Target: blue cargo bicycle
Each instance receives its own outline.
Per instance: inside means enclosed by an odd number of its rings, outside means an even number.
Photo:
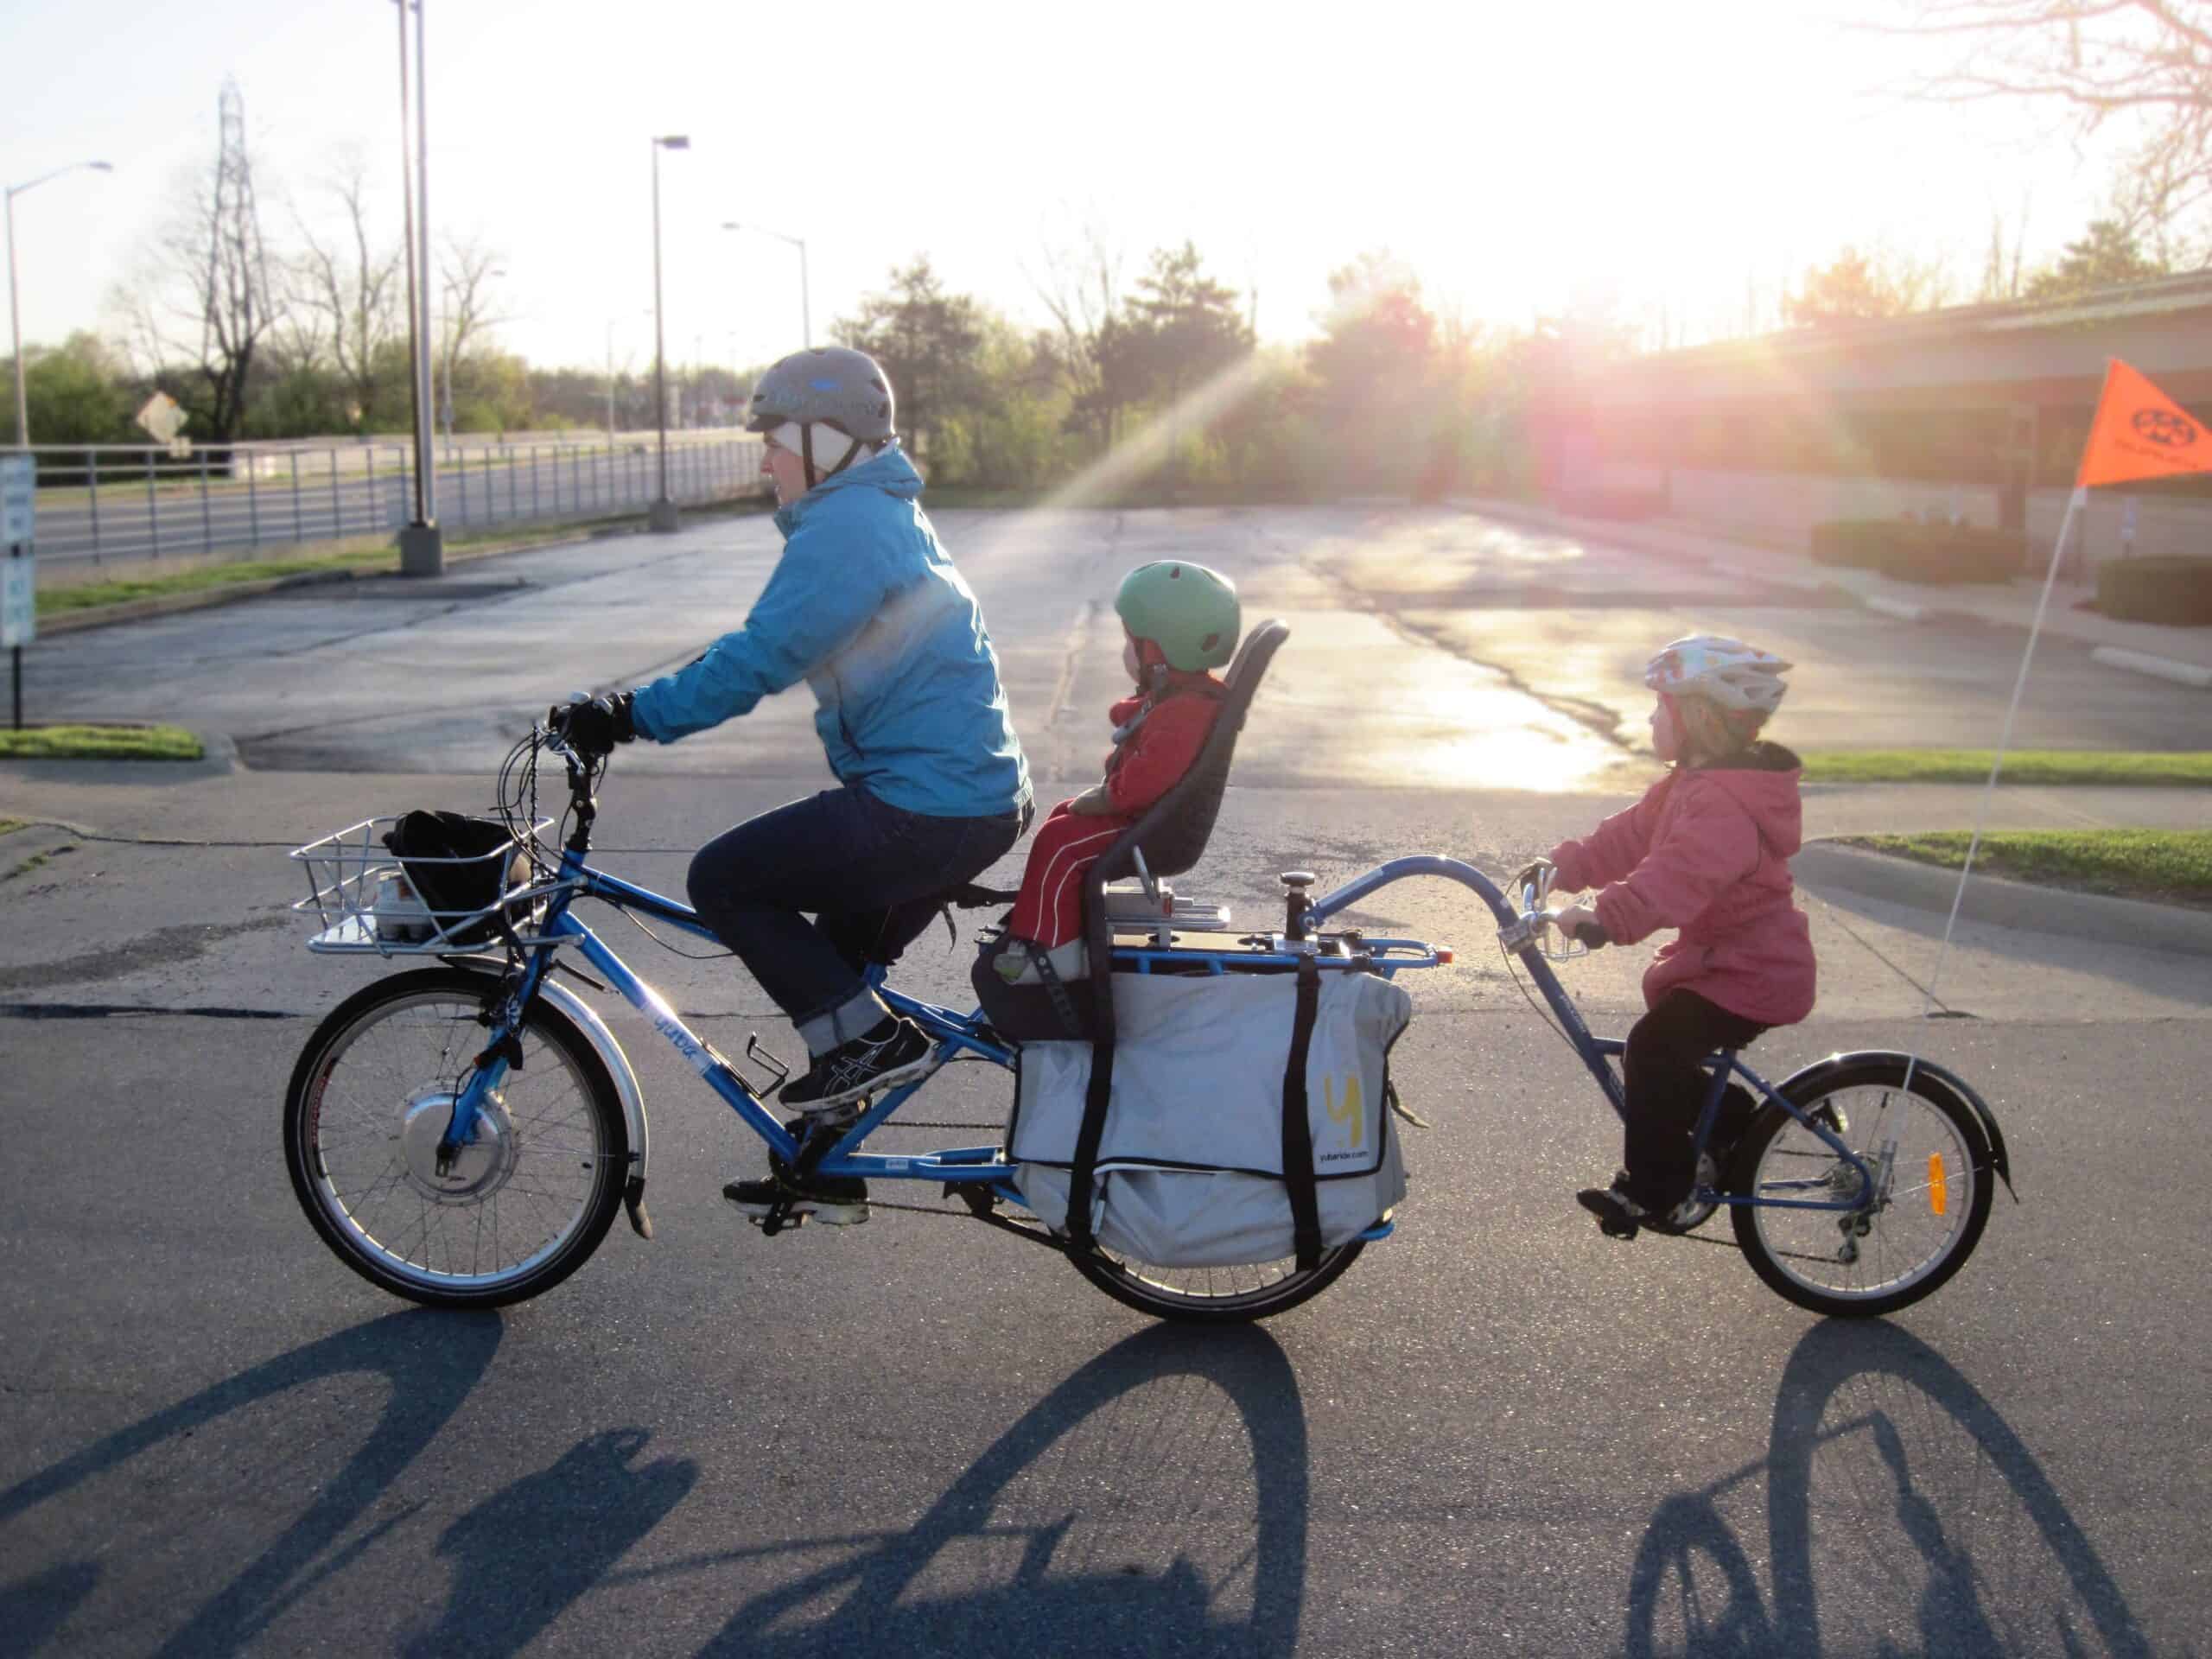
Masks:
[[[294,1067],[283,1118],[288,1170],[307,1217],[339,1258],[372,1283],[416,1302],[454,1307],[501,1306],[547,1291],[585,1263],[621,1211],[647,1239],[648,1123],[640,1085],[615,1036],[574,986],[613,990],[642,1014],[790,1173],[936,1185],[967,1215],[1058,1251],[1095,1287],[1159,1318],[1219,1323],[1264,1319],[1317,1295],[1395,1226],[1390,1216],[1315,1259],[1191,1268],[1147,1262],[1049,1231],[1024,1206],[1002,1143],[890,1156],[862,1149],[929,1083],[929,1076],[881,1094],[842,1119],[780,1122],[768,1107],[782,1071],[753,1043],[746,1053],[758,1082],[695,1033],[573,910],[580,898],[711,939],[690,907],[594,868],[588,860],[603,763],[587,762],[541,727],[510,753],[489,843],[441,857],[397,857],[385,840],[395,820],[371,820],[296,850],[311,892],[296,907],[321,919],[310,950],[436,960],[364,988],[321,1021]],[[1949,1071],[1897,1052],[1840,1053],[1770,1085],[1730,1052],[1712,1057],[1696,1194],[1656,1230],[1686,1233],[1725,1207],[1752,1269],[1783,1298],[1826,1314],[1878,1316],[1926,1297],[1962,1267],[1983,1233],[1996,1179],[2011,1183],[2005,1143],[1987,1105]],[[1305,872],[1286,874],[1281,924],[1261,932],[1230,932],[1224,911],[1179,898],[1149,925],[1125,930],[1106,922],[1105,884],[1129,867],[1147,883],[1192,868],[1212,826],[1237,731],[1282,627],[1267,623],[1240,650],[1215,735],[1191,776],[1098,864],[1089,896],[1094,962],[1109,955],[1115,974],[1286,972],[1309,960],[1325,971],[1395,974],[1451,962],[1450,950],[1327,925],[1387,884],[1421,875],[1457,881],[1478,893],[1494,913],[1508,966],[1520,964],[1617,1113],[1623,1109],[1619,1041],[1592,1035],[1548,963],[1580,952],[1545,916],[1541,880],[1510,896],[1471,865],[1440,856],[1399,857],[1319,898]],[[900,993],[879,966],[869,976],[886,1001],[934,1039],[937,1059],[1016,1066],[1019,1045],[980,1009],[964,1014]],[[1732,1148],[1712,1144],[1721,1094],[1738,1077],[1764,1103]],[[545,753],[566,766],[565,826],[536,817],[537,764]]]

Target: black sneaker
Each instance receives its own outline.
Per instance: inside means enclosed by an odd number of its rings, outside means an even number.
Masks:
[[[857,1224],[868,1219],[866,1181],[855,1177],[817,1177],[803,1187],[774,1175],[726,1184],[722,1190],[725,1199],[755,1223],[763,1221],[780,1202],[785,1205],[785,1215],[791,1221],[808,1217],[831,1225]]]
[[[1578,1191],[1577,1203],[1597,1217],[1601,1230],[1609,1236],[1632,1240],[1643,1223],[1650,1219],[1650,1213],[1630,1198],[1616,1186],[1604,1189],[1592,1188]]]
[[[933,1046],[926,1034],[910,1021],[895,1016],[885,1019],[868,1033],[816,1058],[806,1075],[785,1084],[777,1097],[781,1105],[808,1112],[820,1111],[925,1076],[934,1065]]]

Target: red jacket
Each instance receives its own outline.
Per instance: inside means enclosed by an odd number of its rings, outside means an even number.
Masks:
[[[1797,757],[1776,744],[1755,744],[1739,767],[1673,770],[1636,805],[1604,821],[1588,837],[1562,842],[1550,853],[1561,891],[1599,887],[1593,907],[1613,943],[1630,944],[1662,928],[1680,928],[1680,936],[1660,949],[1642,982],[1648,1007],[1677,987],[1688,988],[1745,1019],[1771,1027],[1796,1022],[1809,1014],[1815,1000],[1816,969],[1807,918],[1795,905],[1788,861],[1802,843]]]
[[[1184,777],[1202,751],[1220,707],[1224,686],[1210,674],[1175,672],[1147,713],[1145,698],[1139,695],[1117,701],[1109,712],[1118,734],[1142,714],[1141,723],[1124,737],[1117,734],[1116,747],[1107,760],[1104,781],[1114,814],[1133,817],[1151,805]]]

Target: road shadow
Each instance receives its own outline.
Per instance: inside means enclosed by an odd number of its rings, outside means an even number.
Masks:
[[[1660,1505],[1641,1545],[1627,1595],[1628,1659],[1662,1654],[1719,1659],[1769,1653],[1852,1652],[2005,1655],[2050,1652],[2147,1659],[2152,1650],[2126,1597],[2033,1453],[1974,1386],[1929,1345],[1894,1324],[1828,1320],[1812,1327],[1793,1351],[1777,1391],[1767,1459]],[[1773,1600],[1762,1600],[1756,1569],[1721,1507],[1764,1480]],[[1849,1633],[1823,1635],[1820,1616],[1825,1604],[1849,1615]]]
[[[318,1484],[278,1446],[269,1447],[266,1481],[274,1491],[290,1483],[301,1488],[302,1510],[267,1546],[211,1593],[155,1651],[165,1656],[235,1651],[251,1645],[276,1616],[316,1585],[341,1571],[404,1516],[389,1518],[332,1555],[327,1553],[439,1433],[485,1374],[504,1330],[497,1314],[451,1314],[411,1309],[369,1321],[270,1359],[113,1433],[0,1492],[0,1559],[24,1562],[37,1550],[37,1510],[159,1446],[299,1386],[353,1373],[381,1375],[390,1385],[387,1401],[373,1427],[343,1466]],[[97,1560],[51,1561],[0,1588],[0,1625],[7,1652],[22,1659],[48,1642],[94,1592],[102,1575]]]
[[[1073,1373],[1015,1422],[910,1529],[792,1544],[790,1550],[836,1554],[832,1565],[797,1576],[741,1605],[702,1654],[772,1659],[872,1652],[910,1656],[1065,1651],[1255,1656],[1294,1649],[1304,1596],[1309,1497],[1306,1421],[1294,1373],[1279,1345],[1260,1329],[1192,1330],[1162,1324],[1125,1340]],[[1189,1529],[1171,1524],[1146,1538],[1112,1534],[1110,1559],[1071,1562],[1069,1540],[1116,1503],[1116,1489],[1165,1496],[1190,1476],[1186,1460],[1162,1448],[1205,1412],[1198,1394],[1218,1392],[1249,1449],[1257,1505],[1227,1537],[1217,1491],[1194,1500]],[[994,1551],[1019,1559],[988,1588],[966,1581],[978,1557]],[[1046,1516],[1035,1521],[1006,1517],[1009,1487],[1027,1475],[1020,1508]],[[1228,1549],[1236,1560],[1211,1574],[1192,1550]],[[1127,1559],[1139,1547],[1173,1558],[1155,1568]],[[1150,1393],[1161,1382],[1198,1385]]]
[[[638,1465],[651,1434],[641,1427],[604,1430],[582,1440],[550,1467],[512,1484],[451,1523],[439,1538],[435,1553],[453,1561],[450,1598],[435,1626],[410,1638],[401,1650],[410,1659],[436,1659],[445,1655],[501,1656],[517,1653],[602,1579],[618,1560],[683,1500],[697,1481],[699,1466],[691,1459],[664,1459]]]

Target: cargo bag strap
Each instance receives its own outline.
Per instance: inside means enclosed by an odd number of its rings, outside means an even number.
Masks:
[[[1283,1086],[1282,1166],[1293,1220],[1296,1269],[1309,1273],[1319,1266],[1321,1246],[1306,1077],[1311,1040],[1318,1010],[1319,972],[1312,956],[1298,960],[1294,1029]]]
[[[1084,1116],[1080,1123],[1071,1169],[1066,1225],[1071,1252],[1088,1252],[1096,1245],[1091,1219],[1094,1177],[1107,1117],[1111,1087],[1114,1047],[1111,1038],[1095,1042]]]

